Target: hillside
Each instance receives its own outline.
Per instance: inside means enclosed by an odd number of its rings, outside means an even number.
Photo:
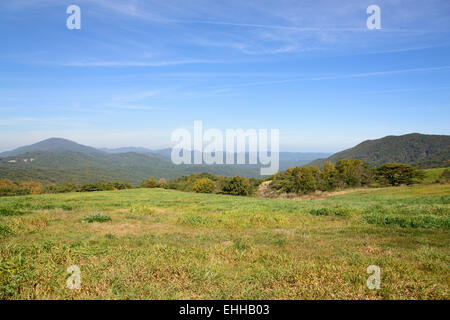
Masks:
[[[379,166],[386,163],[398,163],[415,164],[424,167],[445,167],[450,165],[450,136],[446,135],[429,135],[414,133],[400,136],[389,136],[379,139],[365,141],[352,148],[337,153],[325,159],[315,160],[310,164],[320,166],[328,161],[334,163],[339,160],[352,158],[362,160],[374,166]]]
[[[211,166],[189,166],[185,165],[177,166],[166,160],[154,155],[146,155],[134,153],[112,154],[100,153],[88,153],[68,151],[54,152],[37,151],[25,153],[14,157],[0,158],[0,178],[7,178],[13,180],[31,180],[46,183],[75,183],[79,184],[92,182],[111,181],[122,181],[133,184],[138,184],[143,180],[153,176],[157,179],[162,178],[170,179],[189,174],[203,172],[208,172],[220,175],[228,175],[257,176],[259,172],[255,166],[243,168],[236,166],[215,165]],[[17,161],[12,163],[8,161]]]
[[[255,165],[174,165],[170,159],[170,149],[155,150],[133,147],[128,147],[116,149],[105,149],[101,150],[79,144],[69,140],[58,138],[52,138],[37,143],[0,154],[0,178],[7,178],[13,180],[33,180],[45,183],[83,183],[120,180],[132,184],[138,184],[143,180],[153,176],[157,179],[161,178],[170,179],[195,173],[206,172],[224,176],[230,176],[259,177],[259,167]],[[293,165],[303,165],[325,154],[314,153],[281,153],[280,169],[284,170]]]

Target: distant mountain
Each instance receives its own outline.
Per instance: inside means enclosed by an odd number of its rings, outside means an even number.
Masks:
[[[316,159],[327,157],[331,155],[331,153],[317,153],[309,152],[311,153],[299,152],[280,152],[280,171],[284,171],[292,167],[307,165],[307,164]]]
[[[280,170],[284,171],[292,167],[298,166],[305,165],[316,159],[327,157],[331,155],[331,153],[325,153],[303,152],[280,152]],[[151,154],[163,157],[170,160],[172,149],[168,148],[164,149],[158,149],[154,150],[146,148],[140,147],[123,147],[121,148],[115,148],[111,149],[107,148],[100,148],[99,150],[109,153],[114,154],[133,152],[143,154]],[[246,159],[248,159],[248,152],[246,155]],[[194,153],[193,151],[192,157]]]
[[[13,180],[33,180],[45,183],[82,183],[118,180],[138,185],[142,180],[152,177],[170,179],[194,173],[207,172],[224,176],[233,176],[260,177],[259,167],[255,165],[174,165],[170,159],[171,149],[152,150],[144,148],[130,147],[115,149],[97,149],[79,144],[69,140],[58,138],[51,138],[29,146],[21,147],[11,151],[0,154],[0,178],[7,178]],[[284,170],[292,166],[303,165],[322,154],[298,153],[281,153],[280,170]]]
[[[310,164],[320,166],[328,161],[334,163],[339,160],[351,158],[365,161],[374,166],[379,166],[388,163],[400,163],[413,164],[425,167],[429,167],[450,166],[450,136],[446,135],[428,135],[415,133],[398,136],[389,136],[379,139],[365,141],[352,148],[337,153],[325,159],[317,159]]]
[[[58,152],[67,151],[87,153],[92,153],[96,154],[102,152],[99,150],[91,147],[85,146],[69,140],[60,138],[52,138],[27,146],[21,147],[11,151],[0,153],[0,157],[8,157],[15,156],[29,152],[33,152],[37,151],[44,152]]]

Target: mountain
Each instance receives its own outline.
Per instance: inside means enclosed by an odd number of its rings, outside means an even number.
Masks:
[[[310,164],[320,166],[327,162],[335,163],[339,160],[351,158],[365,161],[374,166],[379,166],[388,163],[399,163],[414,164],[423,167],[435,167],[450,166],[450,136],[446,135],[428,135],[415,133],[398,136],[388,136],[374,140],[367,140],[352,148],[337,153],[325,159],[317,159]]]
[[[138,185],[142,180],[152,177],[170,179],[194,173],[207,172],[224,176],[233,176],[260,177],[259,166],[255,165],[174,165],[170,159],[171,149],[152,150],[144,148],[130,147],[115,149],[97,149],[79,144],[69,140],[58,138],[51,138],[29,146],[21,147],[11,151],[0,154],[0,178],[7,178],[13,180],[33,180],[45,183],[82,183],[118,180]],[[284,170],[292,166],[302,165],[318,157],[320,154],[298,153],[280,153],[286,160],[280,159],[280,170]]]
[[[0,157],[10,157],[15,156],[29,152],[41,151],[42,152],[58,152],[67,151],[87,153],[97,153],[101,152],[101,151],[91,147],[85,146],[69,140],[60,138],[52,138],[27,146],[21,147],[11,151],[0,153]]]
[[[331,153],[325,153],[303,152],[280,152],[280,170],[283,171],[288,169],[292,167],[298,166],[305,165],[316,159],[327,157],[331,155]],[[151,154],[155,155],[160,156],[169,160],[171,156],[172,149],[168,148],[164,149],[160,149],[154,150],[146,148],[140,147],[123,147],[121,148],[110,149],[108,148],[100,148],[99,150],[109,153],[114,154],[132,152],[143,154]],[[246,153],[246,159],[248,159],[248,153]]]

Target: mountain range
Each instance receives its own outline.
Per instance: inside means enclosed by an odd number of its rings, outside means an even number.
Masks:
[[[7,178],[13,180],[32,180],[44,183],[82,183],[106,181],[121,181],[136,184],[153,176],[157,179],[161,178],[170,179],[195,173],[207,172],[223,176],[229,176],[260,177],[259,165],[174,165],[170,159],[171,149],[154,150],[140,147],[127,147],[115,149],[98,149],[60,138],[52,138],[27,146],[21,147],[11,151],[0,153],[0,178]],[[280,171],[285,170],[291,167],[300,166],[309,164],[321,166],[327,161],[335,163],[339,160],[349,158],[362,160],[374,166],[395,162],[418,165],[422,167],[441,167],[450,166],[450,135],[428,135],[413,133],[400,136],[389,136],[379,139],[365,141],[352,148],[334,154],[320,153],[280,152]]]
[[[138,147],[127,147],[115,149],[98,149],[80,144],[66,139],[58,138],[51,138],[32,145],[21,147],[11,151],[0,153],[0,178],[7,178],[13,180],[33,180],[45,183],[81,183],[118,180],[130,183],[137,184],[150,177],[170,179],[194,173],[207,172],[224,176],[232,176],[259,177],[259,166],[255,165],[174,165],[170,159],[171,149],[154,150]],[[280,152],[280,171],[293,166],[305,165],[315,159],[330,155],[330,153],[310,153]]]

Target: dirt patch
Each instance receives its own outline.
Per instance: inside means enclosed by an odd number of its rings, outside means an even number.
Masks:
[[[291,229],[288,229],[278,228],[273,230],[274,232],[280,234],[284,234],[289,235],[294,234],[295,230]]]
[[[110,212],[114,213],[129,213],[130,211],[130,209],[117,209]]]

